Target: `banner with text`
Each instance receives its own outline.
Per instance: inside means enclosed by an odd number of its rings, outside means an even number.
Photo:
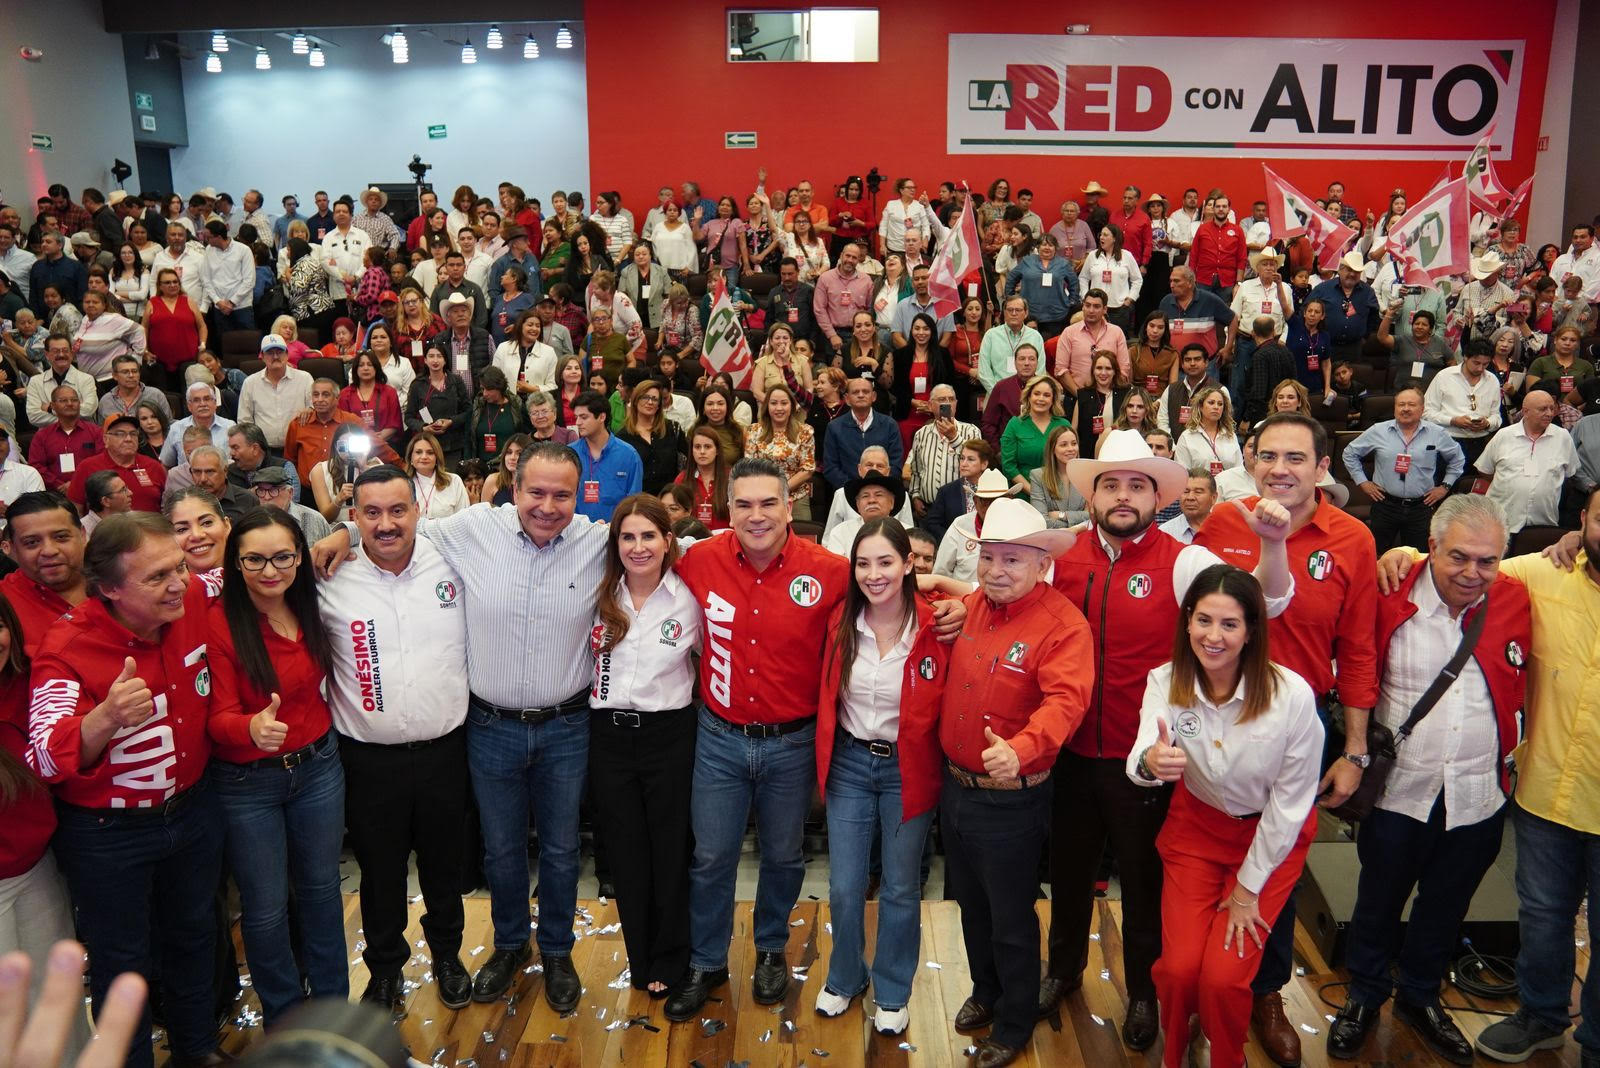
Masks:
[[[953,154],[1005,153],[1202,156],[1244,151],[1289,158],[1460,159],[1494,126],[1494,154],[1505,158],[1513,141],[1524,54],[1523,41],[1374,40],[953,34],[949,36],[948,151]]]

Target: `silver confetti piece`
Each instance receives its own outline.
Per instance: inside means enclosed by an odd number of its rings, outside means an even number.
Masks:
[[[705,1037],[712,1037],[726,1028],[726,1022],[720,1019],[702,1018],[701,1022],[702,1026],[702,1032]]]
[[[621,990],[625,989],[630,985],[631,979],[631,970],[625,967],[618,976],[607,984],[609,988],[616,990]]]
[[[1100,941],[1100,936],[1098,932],[1089,934],[1089,938],[1094,941]]]
[[[975,1055],[977,1051],[977,1047],[974,1045],[970,1045],[962,1051],[964,1056],[971,1057]]]
[[[448,1047],[440,1047],[435,1050],[430,1060],[436,1064],[441,1063],[443,1057],[446,1052]]]
[[[903,1051],[910,1052],[917,1052],[918,1047],[917,1047],[909,1042],[902,1042],[898,1044],[898,1048]]]
[[[495,1041],[495,1035],[493,1031],[486,1030],[481,1033],[481,1037],[484,1043],[491,1044]]]
[[[606,1007],[602,1006],[596,1009],[596,1019],[604,1019],[606,1015],[607,1011]]]
[[[422,901],[422,896],[420,893],[411,897],[409,900],[411,904],[416,904]]]
[[[826,922],[824,925],[826,931],[829,935],[833,935],[833,926],[831,922]]]
[[[829,1052],[820,1048],[814,1047],[810,1050],[812,1054],[820,1058],[826,1058],[830,1056]]]
[[[796,1031],[797,1027],[795,1022],[791,1020],[783,1021],[786,1030],[792,1033]]]
[[[1297,976],[1304,976],[1307,974],[1304,966],[1296,966],[1295,972]]]
[[[1308,1024],[1301,1023],[1300,1028],[1308,1034],[1315,1035],[1320,1033],[1320,1030]]]
[[[555,1042],[564,1044],[568,1041],[567,1036],[554,1033],[552,1033],[549,1040]]]
[[[607,1033],[619,1029],[626,1029],[628,1025],[628,1021],[624,1019],[617,1019],[606,1025],[604,1029]]]
[[[759,1037],[758,1041],[762,1043],[768,1043],[771,1039],[774,1032],[772,1029],[768,1029]]]
[[[464,1058],[456,1061],[456,1068],[477,1068],[477,1062],[475,1058]]]
[[[790,927],[797,927],[804,926],[806,921],[802,918],[796,919],[790,922]]]
[[[483,945],[479,945],[470,951],[470,956],[475,957],[483,952],[485,948]]]
[[[1091,1014],[1091,1018],[1096,1025],[1104,1025],[1106,1021],[1096,1014]]]
[[[1336,1018],[1335,1014],[1324,1014],[1326,1020],[1331,1023],[1335,1022]]]
[[[598,903],[602,908],[607,906],[608,900],[606,896],[603,895],[598,898]]]
[[[942,970],[942,964],[930,960],[925,963],[926,967],[933,970]]]
[[[1102,969],[1100,973],[1100,978],[1103,980],[1109,980],[1111,977],[1109,969]]]

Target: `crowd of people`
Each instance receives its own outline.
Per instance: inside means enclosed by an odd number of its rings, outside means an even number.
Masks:
[[[1250,1029],[1277,1064],[1302,1058],[1279,992],[1291,979],[1296,886],[1321,810],[1358,821],[1361,865],[1347,999],[1326,1037],[1331,1056],[1357,1060],[1384,1002],[1446,1060],[1470,1064],[1475,1050],[1439,1002],[1458,928],[1511,818],[1518,833],[1522,1008],[1476,1037],[1477,1051],[1508,1062],[1564,1040],[1572,939],[1596,816],[1588,704],[1600,610],[1600,381],[1590,360],[1600,279],[1593,224],[1572,226],[1569,248],[1528,249],[1510,218],[1479,229],[1470,272],[1432,288],[1406,285],[1384,239],[1405,194],[1362,221],[1333,182],[1323,204],[1362,232],[1336,265],[1321,270],[1305,240],[1274,237],[1261,202],[1240,220],[1222,190],[1166,198],[1087,184],[1050,228],[1003,178],[982,196],[900,180],[882,211],[852,177],[829,208],[808,181],[769,191],[763,171],[753,194],[711,200],[684,182],[637,222],[615,192],[552,194],[549,212],[510,182],[490,201],[467,186],[396,219],[377,188],[266,216],[261,192],[164,197],[50,187],[30,222],[0,206],[0,495],[3,536],[0,944],[42,961],[57,938],[82,938],[97,1010],[126,970],[156,986],[176,1065],[217,1064],[218,887],[237,884],[245,955],[269,1031],[304,998],[350,996],[337,864],[347,843],[359,867],[367,1002],[402,1003],[409,858],[415,853],[433,976],[447,1008],[503,998],[538,952],[545,998],[564,1013],[584,998],[572,957],[583,809],[589,808],[603,886],[618,902],[631,982],[683,1023],[727,981],[737,863],[752,816],[759,844],[751,997],[783,1002],[808,802],[824,800],[834,941],[816,1012],[842,1016],[870,986],[877,1032],[903,1035],[917,964],[926,849],[936,820],[974,985],[953,1021],[985,1068],[1011,1063],[1084,977],[1096,890],[1113,864],[1122,890],[1123,1042],[1237,1067]],[[930,268],[965,211],[975,214],[984,257],[943,314]],[[701,358],[713,298],[724,290],[753,345],[747,381]],[[482,866],[495,944],[474,974],[461,959],[462,889]],[[1514,535],[1577,527],[1548,551],[1503,559]],[[1053,906],[1042,955],[1034,871],[1047,874]],[[538,914],[530,908],[529,830],[537,828]],[[877,884],[876,943],[867,962],[865,900]],[[1586,1063],[1600,1052],[1588,1012],[1577,1032]],[[482,856],[460,846],[475,811]]]

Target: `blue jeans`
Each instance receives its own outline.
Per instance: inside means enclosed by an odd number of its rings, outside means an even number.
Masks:
[[[1523,1007],[1541,1021],[1563,1029],[1569,1024],[1568,1008],[1575,958],[1573,923],[1586,893],[1589,911],[1588,939],[1592,945],[1600,928],[1600,836],[1580,832],[1514,807],[1512,815],[1517,845],[1516,887],[1519,900],[1520,949],[1517,960],[1518,989]],[[1600,1053],[1600,979],[1592,968],[1583,983],[1580,998],[1581,1021],[1575,1035],[1586,1054]]]
[[[131,970],[153,982],[158,969],[170,1044],[175,1053],[198,1059],[218,1047],[212,1007],[216,936],[213,900],[221,875],[224,829],[214,790],[202,779],[171,816],[137,809],[90,810],[57,804],[59,825],[52,843],[76,908],[78,933],[89,952],[90,993],[97,1014],[114,977]],[[153,1065],[150,1010],[147,1003],[125,1064],[133,1068]]]
[[[490,894],[495,949],[518,949],[527,943],[530,925],[528,840],[530,808],[538,831],[539,912],[537,941],[541,955],[566,956],[571,954],[579,868],[579,808],[587,772],[590,716],[586,707],[532,726],[494,714],[474,702],[468,709],[468,761],[484,842],[484,868]]]
[[[841,727],[829,770],[826,799],[830,869],[829,895],[833,928],[833,943],[827,979],[828,989],[852,997],[866,987],[864,907],[873,837],[882,834],[882,878],[880,886],[876,947],[871,975],[875,1003],[882,1009],[897,1010],[907,1005],[917,964],[920,941],[920,882],[922,849],[933,817],[932,809],[902,823],[901,778],[897,757],[874,755],[843,735]]]
[[[348,963],[339,868],[344,826],[344,778],[335,735],[330,731],[317,742],[310,758],[290,769],[279,766],[253,767],[214,760],[210,771],[221,804],[226,830],[226,855],[241,896],[241,929],[252,978],[267,1026],[273,1026],[287,1010],[304,1000],[300,969],[294,951],[288,913],[291,888],[294,897],[301,955],[314,997],[348,998]]]
[[[743,836],[753,801],[761,856],[754,912],[754,943],[758,952],[783,952],[788,942],[790,913],[797,900],[805,869],[802,845],[804,821],[815,780],[815,723],[778,737],[750,738],[702,708],[699,719],[690,813],[695,845],[690,877],[691,967],[709,971],[725,967],[732,930],[736,873]]]

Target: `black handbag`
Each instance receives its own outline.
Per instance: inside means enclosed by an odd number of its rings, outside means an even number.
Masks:
[[[1381,797],[1396,760],[1398,745],[1410,735],[1459,675],[1481,636],[1489,610],[1488,595],[1470,620],[1452,657],[1417,702],[1397,733],[1379,722],[1374,711],[1369,714],[1367,729],[1367,751],[1371,760],[1356,791],[1340,805],[1329,810],[1333,816],[1355,823],[1369,816]],[[1330,705],[1324,771],[1343,758],[1346,736],[1342,705]]]

